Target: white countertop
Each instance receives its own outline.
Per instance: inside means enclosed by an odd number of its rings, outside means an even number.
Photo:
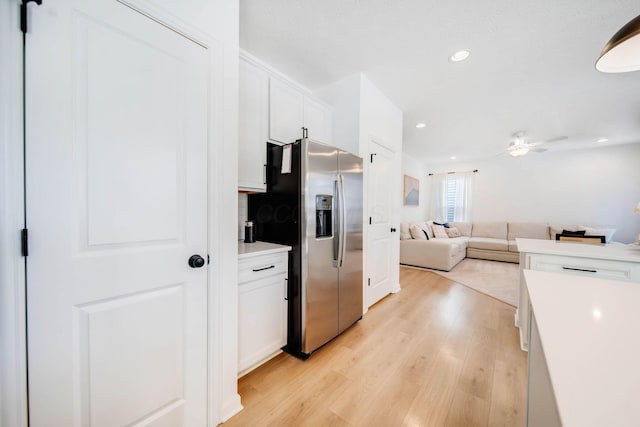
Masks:
[[[638,426],[640,398],[640,370],[638,366],[640,350],[640,284],[578,276],[557,274],[539,271],[525,270],[524,274],[560,416],[565,427],[581,426]]]
[[[258,241],[254,243],[244,243],[241,239],[238,243],[238,257],[239,259],[252,257],[253,256],[263,255],[267,254],[290,251],[292,248],[289,246]]]
[[[640,251],[637,245],[611,244],[597,245],[591,244],[552,240],[516,238],[517,247],[519,252],[524,253],[532,253],[547,254],[587,258],[592,258],[636,262],[640,262]]]

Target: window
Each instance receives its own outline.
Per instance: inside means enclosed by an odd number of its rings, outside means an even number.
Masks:
[[[461,222],[467,222],[471,221],[471,215],[473,183],[473,172],[467,173],[452,173],[433,175],[431,177],[430,218],[437,221],[450,222],[456,221]]]
[[[447,210],[447,217],[446,215],[447,222],[451,221],[451,222],[455,221],[456,200],[457,190],[456,180],[449,177],[447,177],[446,182],[446,198],[447,202],[446,206]]]

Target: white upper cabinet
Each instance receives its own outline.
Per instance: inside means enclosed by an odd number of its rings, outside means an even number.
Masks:
[[[331,108],[317,101],[307,97],[304,97],[304,109],[303,113],[304,123],[304,127],[308,129],[308,137],[311,139],[329,144],[331,144],[332,124],[332,113]]]
[[[326,143],[331,143],[333,114],[332,107],[308,95],[308,91],[249,55],[245,54],[240,57],[239,68],[239,80],[238,187],[239,191],[266,192],[266,155],[267,141],[279,144],[289,144],[303,137],[302,127],[308,128],[308,138]]]
[[[290,143],[302,137],[302,128],[304,123],[303,116],[304,95],[288,85],[274,78],[270,78],[269,121],[269,136],[271,140],[282,143]]]
[[[269,137],[268,133],[269,101],[269,79],[267,73],[263,70],[240,59],[239,68],[239,118],[238,185],[239,189],[247,191],[266,191],[265,167],[266,163],[266,144]]]

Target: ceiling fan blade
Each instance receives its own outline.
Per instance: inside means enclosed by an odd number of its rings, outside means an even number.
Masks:
[[[528,147],[533,147],[545,144],[548,144],[568,139],[568,136],[560,136],[553,138],[549,139],[540,141],[535,141],[527,143]]]
[[[561,136],[553,138],[543,141],[541,142],[544,143],[544,144],[557,142],[568,139],[568,136]]]

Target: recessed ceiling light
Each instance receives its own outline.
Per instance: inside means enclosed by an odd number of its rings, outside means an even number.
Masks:
[[[451,160],[455,160],[458,158],[455,156],[451,156],[450,158]]]
[[[418,123],[417,125],[416,123],[416,128],[425,128],[426,126],[426,124],[424,123]]]
[[[597,140],[597,143],[605,143],[609,141],[609,139],[607,138],[601,138]]]
[[[468,58],[470,54],[471,53],[467,50],[461,50],[456,52],[449,57],[449,61],[452,62],[459,62],[464,60]]]

